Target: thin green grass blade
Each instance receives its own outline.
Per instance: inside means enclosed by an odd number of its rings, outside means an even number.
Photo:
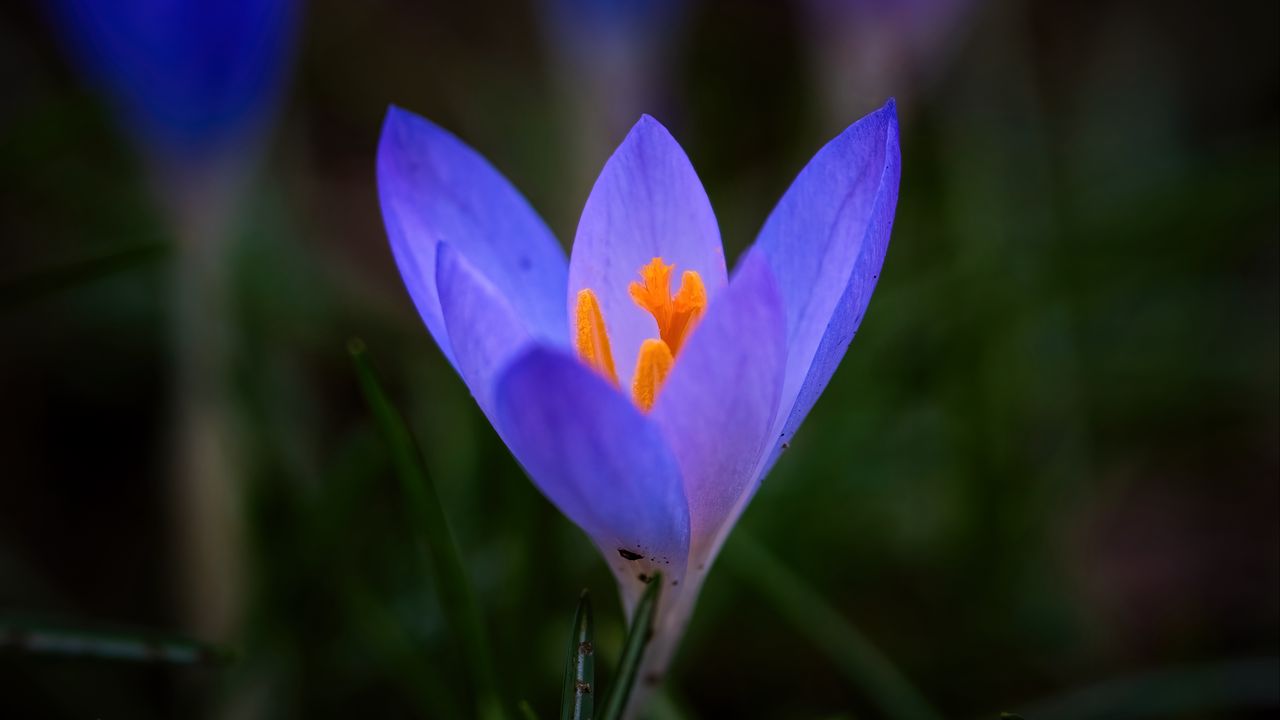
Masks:
[[[31,272],[25,275],[0,283],[0,312],[64,290],[86,284],[107,276],[160,260],[169,251],[168,246],[158,243],[149,243],[124,249],[99,257],[78,260]]]
[[[449,623],[454,630],[476,694],[478,714],[487,720],[501,720],[504,715],[495,687],[484,626],[445,514],[420,452],[403,417],[386,396],[370,361],[363,340],[351,339],[348,346],[364,396],[389,446],[393,466],[402,486],[414,528],[422,533],[437,575],[436,587]]]
[[[606,701],[600,716],[601,720],[620,720],[635,684],[645,649],[652,635],[653,625],[663,580],[661,573],[656,572],[636,606],[629,632],[619,662],[615,684]]]
[[[777,610],[779,614],[821,651],[840,669],[848,681],[874,703],[885,717],[894,720],[941,720],[941,716],[910,683],[900,671],[856,628],[826,602],[818,592],[764,548],[739,529],[725,548],[723,559],[739,579],[750,585]]]
[[[594,713],[594,703],[595,683],[594,678],[593,617],[589,592],[583,589],[574,619],[573,629],[568,646],[561,700],[560,720],[592,720]]]
[[[51,655],[117,661],[188,665],[201,664],[220,664],[230,661],[232,654],[226,650],[188,638],[145,630],[125,630],[27,621],[19,619],[0,618],[0,653],[16,653],[38,655]]]

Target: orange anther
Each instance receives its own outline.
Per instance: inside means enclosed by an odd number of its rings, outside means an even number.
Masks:
[[[618,380],[610,346],[608,334],[598,300],[590,288],[579,291],[577,297],[575,346],[578,353],[584,362],[616,385]]]
[[[674,358],[667,344],[663,340],[650,338],[643,342],[639,353],[632,385],[633,400],[644,413],[651,409],[662,386],[674,363]]]

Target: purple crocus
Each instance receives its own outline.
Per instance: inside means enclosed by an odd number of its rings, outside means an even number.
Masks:
[[[286,76],[301,0],[135,0],[103,3],[92,0],[56,0],[47,7],[55,29],[79,71],[105,96],[123,129],[142,151],[166,194],[177,183],[183,192],[208,193],[210,181],[229,181],[222,176],[240,173],[275,109]]]
[[[823,147],[797,177],[729,276],[715,218],[701,183],[680,146],[658,121],[643,115],[605,165],[586,203],[568,263],[559,243],[519,193],[482,157],[445,130],[411,113],[392,106],[382,127],[377,172],[384,221],[401,275],[427,327],[503,440],[544,495],[592,538],[616,576],[628,613],[656,571],[667,582],[643,676],[653,684],[663,674],[707,571],[733,524],[830,379],[862,319],[885,257],[897,200],[900,164],[896,111],[892,99]]]
[[[52,0],[40,4],[74,66],[104,99],[121,128],[144,159],[153,189],[174,233],[172,320],[174,348],[175,451],[171,496],[175,547],[182,558],[181,597],[185,617],[193,630],[211,639],[229,639],[239,618],[246,576],[236,549],[243,543],[238,483],[231,481],[239,474],[229,358],[234,356],[227,243],[248,179],[286,82],[302,0]]]

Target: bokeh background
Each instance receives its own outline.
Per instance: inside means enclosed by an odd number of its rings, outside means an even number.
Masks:
[[[655,717],[869,718],[934,717],[1268,717],[1277,710],[1280,643],[1280,6],[1273,2],[1034,2],[1014,0],[690,0],[686,2],[315,0],[298,5],[279,41],[279,78],[246,140],[215,161],[156,143],[118,110],[54,2],[9,2],[0,13],[0,592],[0,716],[18,718],[470,717],[475,711],[465,670],[381,438],[356,384],[345,342],[359,335],[421,445],[480,603],[505,708],[524,698],[543,717],[555,717],[566,640],[579,589],[594,591],[603,681],[621,646],[623,622],[609,575],[587,540],[526,481],[429,338],[397,276],[381,223],[373,166],[381,120],[392,102],[452,129],[512,179],[567,246],[595,174],[640,111],[656,115],[682,143],[708,189],[731,259],[747,245],[795,174],[824,142],[892,95],[899,99],[904,167],[894,235],[875,299],[840,371],[748,511],[709,580]],[[198,637],[234,651],[232,661],[139,662],[24,651],[12,633],[44,623],[147,630]],[[182,494],[193,407],[205,403],[215,444],[201,472],[221,480],[208,503]]]

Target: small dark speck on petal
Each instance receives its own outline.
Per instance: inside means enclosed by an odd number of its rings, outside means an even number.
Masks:
[[[620,556],[627,560],[633,561],[643,559],[644,556],[624,548],[618,548],[617,550]]]
[[[661,681],[661,676],[656,673],[650,673],[645,676],[644,681],[647,685],[652,686],[657,686]]]
[[[532,262],[528,256],[520,255],[517,260],[518,267],[523,271],[529,271],[532,267]]]
[[[789,450],[790,446],[790,445],[789,441],[784,441],[781,445],[781,449],[784,451]]]
[[[578,681],[575,686],[578,694],[582,695],[591,694],[592,690],[591,684],[586,682]]]
[[[640,581],[646,584],[650,582],[652,578],[648,575],[644,573],[641,573],[636,576]]]

